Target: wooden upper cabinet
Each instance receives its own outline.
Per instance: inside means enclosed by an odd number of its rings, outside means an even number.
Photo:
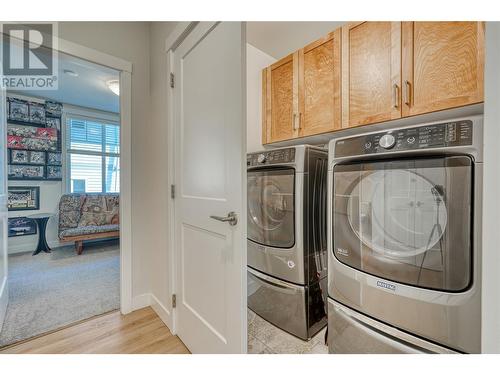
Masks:
[[[408,116],[440,110],[482,102],[484,95],[484,22],[403,22],[403,52],[402,59],[403,99],[402,112],[403,116]]]
[[[310,44],[298,51],[299,67],[299,136],[308,136],[333,131],[341,128],[341,103],[340,99],[341,63],[341,30],[339,29]]]
[[[298,88],[298,54],[297,52],[280,60],[269,67],[263,70],[263,92],[262,96],[263,100],[263,144],[292,139],[298,135]]]
[[[484,98],[484,22],[359,22],[347,24],[263,70],[263,144],[299,138],[351,127],[370,124],[483,102]]]
[[[363,22],[345,25],[342,29],[342,127],[349,127],[385,121],[401,117],[401,22]]]

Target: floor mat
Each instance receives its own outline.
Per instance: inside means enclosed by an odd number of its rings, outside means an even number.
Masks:
[[[0,347],[7,345],[62,327],[75,322],[119,308],[119,277],[120,273],[119,256],[119,245],[116,240],[86,245],[82,255],[76,256],[73,245],[53,249],[51,254],[41,253],[34,257],[30,253],[9,255],[9,301],[6,316],[0,336]]]

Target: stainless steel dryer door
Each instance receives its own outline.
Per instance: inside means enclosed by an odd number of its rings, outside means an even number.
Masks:
[[[473,173],[472,160],[466,156],[449,156],[444,157],[362,162],[334,166],[333,253],[339,262],[374,276],[408,285],[450,292],[466,291],[472,280],[471,218],[472,202],[472,181]]]
[[[264,246],[279,248],[289,248],[293,247],[295,243],[294,194],[295,170],[291,168],[275,168],[271,169],[260,169],[248,171],[247,180],[248,208],[247,206],[248,220],[248,228],[247,233],[248,239]]]
[[[305,284],[305,277],[302,226],[302,200],[297,198],[303,196],[303,189],[304,173],[296,173],[294,169],[288,168],[274,168],[270,169],[258,169],[248,171],[248,185],[247,192],[248,196],[247,265],[268,275],[297,284]]]

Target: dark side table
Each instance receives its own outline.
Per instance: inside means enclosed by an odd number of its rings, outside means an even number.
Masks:
[[[40,252],[51,253],[51,250],[47,243],[46,238],[46,229],[48,221],[53,214],[49,213],[42,213],[38,214],[29,215],[28,218],[34,219],[37,224],[39,234],[38,243],[36,250],[32,254],[33,256],[39,254]]]

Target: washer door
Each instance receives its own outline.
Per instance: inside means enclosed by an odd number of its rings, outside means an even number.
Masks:
[[[372,173],[364,174],[355,184],[347,201],[347,215],[350,226],[364,245],[381,255],[398,259],[419,255],[434,247],[442,239],[447,223],[447,213],[446,206],[442,192],[438,191],[429,180],[412,170],[379,170]]]
[[[294,246],[295,242],[294,219],[294,189],[295,173],[294,169],[289,168],[285,169],[270,169],[254,170],[248,171],[247,180],[247,189],[248,199],[247,203],[248,223],[247,234],[249,239],[255,242],[265,246],[284,248],[290,248]]]
[[[383,161],[338,165],[334,168],[334,226],[333,247],[336,258],[343,263],[376,276],[406,284],[441,290],[460,291],[467,288],[471,279],[471,243],[472,160],[465,156],[390,161]]]

